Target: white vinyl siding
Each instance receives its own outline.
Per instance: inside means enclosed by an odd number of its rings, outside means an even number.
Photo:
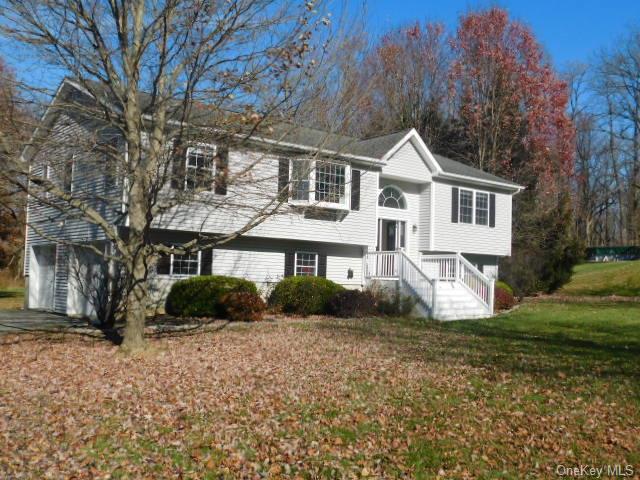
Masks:
[[[229,177],[247,168],[251,164],[255,164],[251,171],[251,182],[243,181],[238,184],[229,183],[226,199],[216,208],[211,207],[211,198],[206,198],[200,203],[195,201],[187,205],[181,205],[157,218],[153,228],[198,232],[228,233],[243,227],[255,216],[257,208],[273,200],[278,192],[278,157],[253,151],[229,151]],[[263,223],[247,232],[245,236],[287,239],[306,241],[334,242],[344,244],[374,246],[376,241],[376,215],[378,188],[376,171],[359,164],[353,166],[361,171],[360,200],[360,209],[356,211],[342,211],[337,214],[331,205],[308,212],[303,211],[295,206],[283,205],[276,215],[271,216]],[[344,202],[348,204],[349,193],[348,182],[351,168],[347,168],[347,188]],[[309,205],[316,205],[311,200]],[[315,185],[314,178],[311,184]]]
[[[428,167],[414,146],[410,141],[406,141],[389,159],[383,169],[384,176],[398,180],[416,183],[421,183],[431,181],[431,173]]]
[[[435,189],[434,202],[434,243],[429,250],[436,251],[469,253],[502,256],[507,256],[511,254],[511,247],[512,195],[498,191],[485,192],[495,194],[495,228],[483,227],[474,224],[456,223],[451,222],[451,208],[452,186],[464,189],[471,190],[474,189],[462,184],[456,185],[435,181],[431,185]]]
[[[88,202],[107,220],[115,223],[121,206],[122,195],[113,184],[107,181],[105,173],[99,167],[107,167],[107,163],[101,158],[93,158],[85,153],[75,153],[74,146],[87,145],[95,140],[95,125],[75,115],[61,112],[50,129],[49,138],[45,140],[31,161],[32,175],[45,177],[81,197],[86,189],[90,198],[105,198],[113,200],[112,204],[97,200]],[[65,218],[58,210],[31,197],[28,200],[28,222],[33,226],[27,227],[24,274],[28,277],[30,273],[30,264],[33,247],[48,245],[56,248],[55,261],[55,297],[51,309],[59,313],[67,313],[70,276],[70,246],[61,243],[55,244],[55,240],[80,244],[106,239],[100,228],[79,218]],[[44,196],[49,201],[56,202],[55,195],[49,194]],[[29,288],[38,288],[30,284]]]

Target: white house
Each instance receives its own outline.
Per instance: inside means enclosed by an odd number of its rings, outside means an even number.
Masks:
[[[271,180],[273,197],[288,183],[292,186],[286,214],[273,216],[241,237],[219,248],[190,255],[173,255],[159,262],[152,283],[154,295],[159,302],[173,281],[190,275],[217,274],[247,278],[261,284],[271,284],[288,275],[321,275],[349,288],[363,288],[373,281],[392,282],[408,294],[415,295],[421,313],[440,319],[483,317],[493,314],[493,283],[498,275],[498,259],[511,254],[512,197],[523,188],[512,182],[432,153],[414,129],[366,139],[357,139],[301,127],[268,137],[253,137],[250,147],[223,152],[230,176],[249,165],[259,155],[265,156],[255,174]],[[51,207],[29,200],[25,268],[28,288],[27,307],[75,315],[91,315],[92,309],[71,272],[89,276],[96,263],[86,251],[69,243],[106,243],[99,228],[75,218],[65,218]],[[176,245],[193,237],[194,232],[224,233],[245,224],[247,212],[222,208],[217,210],[181,205],[156,220],[153,235]],[[92,126],[63,111],[44,116],[52,134],[64,139],[90,134]],[[189,148],[182,159],[185,182],[172,188],[190,188],[186,171],[208,168],[215,177],[215,162],[209,156],[213,150]],[[58,153],[45,147],[25,154],[36,174],[47,176],[50,163]],[[64,179],[69,189],[84,188],[82,158],[74,159]],[[126,231],[126,209],[105,207],[101,213]],[[233,196],[253,195],[250,186],[231,185],[210,195]],[[57,96],[79,92],[73,82],[65,81]],[[106,180],[90,185],[94,193],[113,186]],[[264,153],[276,146],[279,154]]]

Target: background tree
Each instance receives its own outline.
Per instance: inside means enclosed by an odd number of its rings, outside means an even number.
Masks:
[[[62,184],[28,170],[17,160],[5,172],[29,181],[16,183],[36,202],[56,208],[72,218],[95,225],[113,244],[116,253],[108,258],[120,262],[128,280],[123,348],[129,352],[145,348],[143,331],[148,303],[148,276],[158,256],[169,252],[184,253],[206,249],[233,239],[274,215],[281,208],[281,197],[263,188],[274,179],[258,175],[258,161],[245,171],[225,179],[226,184],[252,185],[254,190],[246,201],[228,194],[222,204],[200,194],[204,187],[165,193],[172,176],[171,157],[184,154],[186,146],[203,141],[220,145],[247,140],[260,128],[268,129],[267,118],[276,117],[281,122],[290,114],[284,106],[311,73],[328,37],[326,26],[329,22],[320,2],[287,0],[161,0],[3,0],[0,4],[0,28],[7,39],[56,71],[61,71],[78,84],[94,101],[74,95],[56,107],[64,115],[71,113],[92,126],[97,138],[90,142],[52,146],[55,137],[42,131],[32,149],[50,149],[52,159],[73,148],[73,158],[95,159],[97,176],[105,177],[100,165],[108,165],[112,184],[126,185],[126,202],[119,218],[128,217],[125,236],[107,216],[103,200],[86,191],[71,191]],[[175,206],[208,202],[211,209],[227,208],[244,221],[231,232],[220,235],[201,234],[178,249],[153,241],[150,233],[155,220],[161,216],[175,214]],[[88,166],[82,173],[88,176],[93,170]],[[94,248],[95,254],[106,255],[103,251]]]
[[[19,276],[22,271],[21,262],[24,245],[24,231],[25,195],[21,193],[10,180],[0,175],[0,270],[8,269],[13,276]],[[30,125],[26,122],[31,118],[27,111],[16,90],[16,82],[14,74],[6,65],[4,61],[0,58],[0,166],[6,165],[7,159],[18,150],[26,139]]]

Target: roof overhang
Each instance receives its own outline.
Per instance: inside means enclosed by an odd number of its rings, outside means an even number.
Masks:
[[[413,128],[400,140],[380,159],[386,164],[389,159],[408,141],[410,140],[433,174],[442,172],[442,169],[420,136],[414,128]]]
[[[510,191],[513,195],[519,193],[527,187],[510,183],[477,178],[464,175],[443,172],[433,176],[437,179],[456,181],[461,181],[478,185],[498,188]]]

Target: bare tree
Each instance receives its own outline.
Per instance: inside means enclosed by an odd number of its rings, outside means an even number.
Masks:
[[[596,68],[595,90],[602,100],[603,129],[608,137],[608,150],[612,163],[612,171],[617,188],[618,198],[621,220],[621,239],[624,243],[633,244],[640,241],[640,30],[631,30],[612,50],[602,52],[599,57]]]
[[[53,112],[63,123],[41,124],[27,148],[59,160],[43,169],[29,169],[15,159],[7,170],[24,176],[18,185],[29,193],[31,201],[57,210],[65,222],[81,222],[99,230],[115,247],[109,254],[95,248],[95,253],[122,264],[126,278],[126,325],[122,347],[128,352],[145,348],[143,331],[148,302],[148,277],[158,257],[172,252],[184,254],[213,247],[240,236],[280,211],[284,198],[264,186],[273,184],[258,158],[240,172],[229,169],[223,154],[229,147],[246,148],[255,136],[278,136],[271,126],[288,118],[289,101],[313,71],[328,38],[328,17],[320,0],[3,0],[0,4],[0,27],[5,37],[42,60],[43,64],[65,73],[80,94],[58,95]],[[153,240],[152,231],[158,219],[178,216],[185,209],[204,205],[226,213],[235,220],[232,230],[217,234],[201,233],[178,248]],[[219,162],[216,179],[179,170],[171,159],[202,143],[218,145],[212,156],[194,162]],[[249,189],[244,195],[206,195],[210,189],[230,189],[231,184]],[[74,189],[70,180],[95,175],[95,181],[82,183],[91,187]],[[62,145],[57,130],[68,125]],[[76,135],[74,127],[92,135]]]

